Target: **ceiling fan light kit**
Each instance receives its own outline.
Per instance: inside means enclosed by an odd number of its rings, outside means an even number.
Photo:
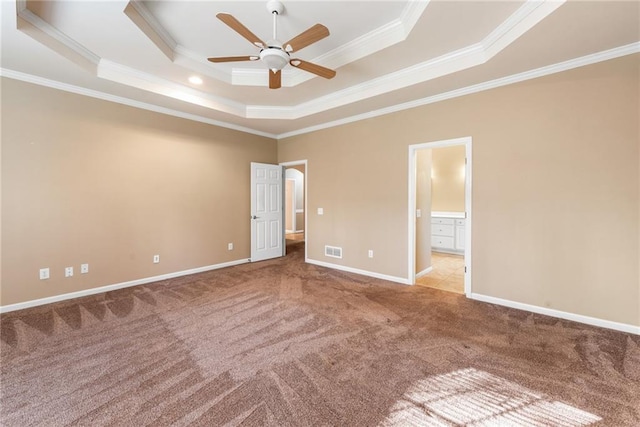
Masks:
[[[264,62],[269,70],[269,89],[277,89],[281,87],[281,71],[288,63],[292,66],[328,79],[334,78],[336,71],[306,61],[290,58],[290,52],[298,51],[328,36],[330,31],[322,24],[316,24],[310,28],[283,44],[278,41],[277,34],[277,17],[285,10],[281,1],[271,0],[267,2],[267,10],[273,15],[273,39],[266,43],[254,34],[234,17],[226,13],[218,13],[216,17],[250,42],[261,49],[258,56],[253,55],[249,56],[217,57],[207,58],[211,62],[217,63],[241,61],[253,61],[259,59]]]
[[[282,50],[281,48],[273,46],[269,46],[260,52],[260,59],[267,64],[268,67],[271,71],[276,72],[281,70],[289,63],[290,59],[290,55]]]

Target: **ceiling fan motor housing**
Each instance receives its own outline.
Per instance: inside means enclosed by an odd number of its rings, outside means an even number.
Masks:
[[[268,1],[266,6],[268,11],[272,14],[275,13],[279,15],[281,15],[284,10],[284,6],[283,6],[282,2],[281,2],[277,0],[272,0]]]

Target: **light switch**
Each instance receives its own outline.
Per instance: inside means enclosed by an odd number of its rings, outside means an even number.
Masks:
[[[419,218],[421,217],[421,211],[422,210],[418,209],[416,211],[416,217]]]
[[[323,213],[323,208],[318,208],[317,210],[317,214],[319,215],[323,215],[324,211]]]

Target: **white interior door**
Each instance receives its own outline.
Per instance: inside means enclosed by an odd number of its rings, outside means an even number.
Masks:
[[[251,261],[254,262],[279,257],[285,255],[284,216],[284,166],[257,163],[251,162]]]

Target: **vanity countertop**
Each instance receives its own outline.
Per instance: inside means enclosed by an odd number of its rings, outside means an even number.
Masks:
[[[436,211],[432,211],[431,214],[432,217],[450,218],[459,219],[464,219],[465,217],[465,212],[450,212]]]

